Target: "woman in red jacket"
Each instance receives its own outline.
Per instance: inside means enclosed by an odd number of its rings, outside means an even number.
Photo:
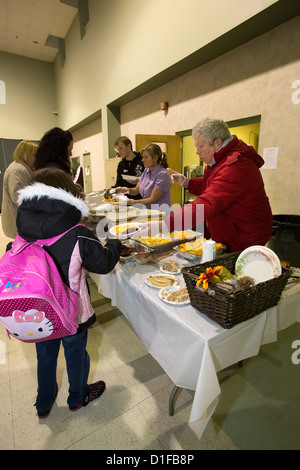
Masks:
[[[207,164],[202,178],[194,178],[188,179],[170,169],[172,181],[183,186],[192,194],[198,195],[197,199],[187,204],[175,211],[164,221],[170,231],[192,228],[206,221],[206,236],[210,236],[217,242],[221,242],[227,246],[229,252],[240,251],[252,245],[265,245],[272,233],[273,218],[268,198],[265,192],[263,180],[259,168],[263,165],[264,161],[257,153],[252,146],[247,145],[235,136],[231,136],[225,121],[206,119],[195,126],[192,131],[194,141],[200,160]],[[199,210],[200,206],[203,210]]]

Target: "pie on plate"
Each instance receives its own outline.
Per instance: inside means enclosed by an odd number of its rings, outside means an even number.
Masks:
[[[160,289],[164,287],[173,286],[178,284],[178,280],[175,276],[171,275],[163,274],[159,274],[161,275],[150,275],[146,277],[145,281],[148,286]]]
[[[190,303],[189,295],[186,287],[176,286],[168,286],[170,287],[163,288],[159,291],[159,295],[160,299],[169,304],[176,305],[185,305]]]
[[[163,273],[170,274],[179,274],[181,271],[181,266],[173,260],[169,259],[170,260],[165,260],[160,267],[160,269]]]

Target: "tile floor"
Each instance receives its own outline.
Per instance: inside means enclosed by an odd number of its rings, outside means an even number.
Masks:
[[[296,325],[281,333],[277,342],[263,347],[259,356],[245,361],[243,368],[233,367],[219,374],[222,392],[218,406],[200,441],[187,425],[194,393],[183,389],[178,397],[174,417],[168,416],[168,403],[173,384],[155,360],[151,357],[122,314],[111,306],[109,301],[97,293],[95,285],[90,280],[93,301],[98,320],[89,331],[88,349],[91,359],[90,381],[104,379],[108,387],[101,398],[74,413],[70,412],[66,404],[68,386],[63,351],[61,350],[58,363],[58,374],[59,394],[48,419],[39,420],[34,406],[36,391],[36,361],[34,345],[26,344],[14,339],[8,340],[4,329],[0,327],[0,450],[147,450],[210,450],[299,449],[300,438],[299,431],[300,365],[294,365],[291,360],[291,342],[300,338],[300,327]],[[7,240],[1,231],[0,236],[0,256],[4,252]]]

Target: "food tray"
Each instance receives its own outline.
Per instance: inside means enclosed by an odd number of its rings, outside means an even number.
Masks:
[[[198,260],[199,264],[201,261],[202,255],[198,255],[191,253],[187,251],[183,251],[178,248],[180,247],[176,247],[174,248],[177,252],[178,256],[188,260],[190,261],[194,261]],[[216,249],[216,257],[219,257],[223,252],[223,251],[227,249],[227,248],[224,244],[224,248],[222,248]]]
[[[124,245],[128,247],[133,248],[137,250],[134,254],[127,256],[121,256],[119,260],[125,263],[130,261],[134,261],[137,259],[137,255],[140,253],[151,252],[152,250],[137,241],[132,239],[128,239],[121,244]]]
[[[233,253],[218,257],[218,259],[194,266],[182,268],[182,272],[189,294],[192,306],[226,329],[230,329],[237,324],[249,319],[270,308],[277,305],[285,287],[291,274],[291,270],[283,268],[280,276],[258,284],[242,291],[225,294],[215,290],[215,297],[210,296],[205,292],[200,291],[195,285],[196,278],[209,267],[213,267],[221,265],[227,268],[231,273],[235,273],[235,263],[240,253]]]
[[[186,251],[181,251],[178,246],[174,248],[177,252],[178,256],[185,259],[189,261],[193,261],[197,260],[200,262],[201,260],[201,256],[203,255],[196,255],[192,253],[190,253]]]
[[[151,248],[155,248],[159,246],[165,245],[167,243],[174,241],[174,238],[173,238],[168,235],[160,234],[153,237],[142,237],[140,238],[149,239],[147,238],[157,239],[158,241],[162,240],[166,240],[165,243],[149,243],[149,244],[144,241],[138,240],[136,239],[140,237],[139,236],[138,232],[132,235],[137,241],[146,247]]]

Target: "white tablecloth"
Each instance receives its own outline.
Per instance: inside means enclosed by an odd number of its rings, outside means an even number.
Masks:
[[[237,325],[231,329],[224,329],[190,305],[172,306],[163,302],[158,295],[159,290],[145,285],[145,279],[149,273],[161,273],[157,264],[142,265],[135,263],[117,264],[113,272],[107,275],[90,274],[97,285],[100,293],[111,300],[112,305],[117,307],[127,318],[151,355],[156,359],[176,386],[195,390],[189,424],[196,434],[200,438],[217,404],[220,389],[217,372],[246,358],[257,355],[262,344],[277,341],[277,331],[284,329],[300,320],[300,287],[291,288],[286,291],[277,307],[273,307],[251,319]],[[183,275],[178,275],[180,285],[185,286]],[[173,259],[185,264],[179,256],[174,254]]]

